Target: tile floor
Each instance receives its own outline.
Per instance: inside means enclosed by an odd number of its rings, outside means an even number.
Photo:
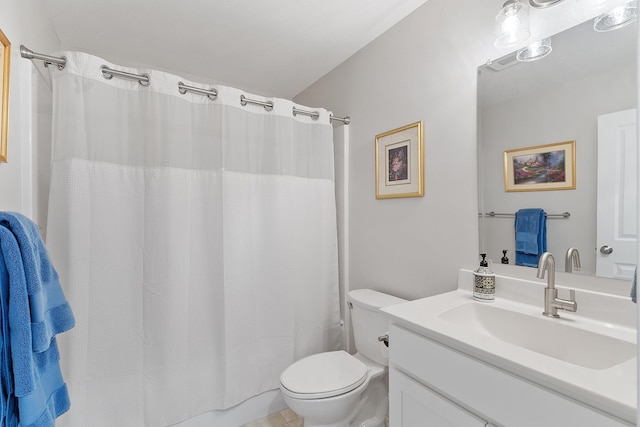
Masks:
[[[260,420],[259,420],[246,424],[240,427],[303,427],[304,423],[303,418],[298,415],[290,409],[288,408]],[[388,416],[385,420],[385,427],[389,426]]]
[[[273,414],[265,418],[246,424],[240,427],[303,427],[303,418],[298,415],[290,409],[288,408]]]

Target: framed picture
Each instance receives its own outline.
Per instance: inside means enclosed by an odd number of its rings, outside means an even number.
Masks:
[[[8,132],[9,82],[10,58],[10,42],[0,29],[0,41],[1,45],[0,54],[0,62],[2,65],[0,79],[2,81],[2,85],[0,119],[0,162],[7,162],[7,138]]]
[[[575,141],[564,142],[510,150],[504,152],[504,173],[505,191],[509,192],[526,191],[560,190],[570,190],[576,188],[575,175]]]
[[[408,197],[420,197],[424,195],[424,176],[423,135],[422,122],[418,122],[380,134],[375,137],[376,199]]]

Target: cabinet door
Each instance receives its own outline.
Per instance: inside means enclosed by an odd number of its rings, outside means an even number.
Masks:
[[[390,369],[390,427],[485,427],[487,423],[429,388],[419,383],[395,369]]]

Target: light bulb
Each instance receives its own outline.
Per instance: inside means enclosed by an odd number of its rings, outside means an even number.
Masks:
[[[599,16],[594,19],[594,30],[600,32],[610,31],[621,28],[633,22],[637,19],[637,4],[636,0],[631,0],[622,5],[618,6],[606,13]]]
[[[517,0],[507,0],[500,11],[496,16],[495,21],[495,27],[496,39],[494,43],[495,47],[509,47],[522,42],[529,38],[530,34],[529,25],[528,6]]]
[[[545,57],[551,53],[552,49],[551,38],[546,38],[536,42],[522,49],[518,50],[516,57],[519,61],[525,62],[529,62],[541,59]]]

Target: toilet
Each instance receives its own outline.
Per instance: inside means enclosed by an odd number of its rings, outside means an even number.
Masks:
[[[388,347],[377,339],[388,332],[388,322],[384,314],[379,311],[380,308],[402,303],[406,300],[367,289],[360,289],[349,292],[348,297],[357,353],[352,355],[344,351],[325,352],[309,356],[294,363],[281,374],[280,387],[285,403],[295,412],[304,418],[304,427],[383,427],[388,411]]]

